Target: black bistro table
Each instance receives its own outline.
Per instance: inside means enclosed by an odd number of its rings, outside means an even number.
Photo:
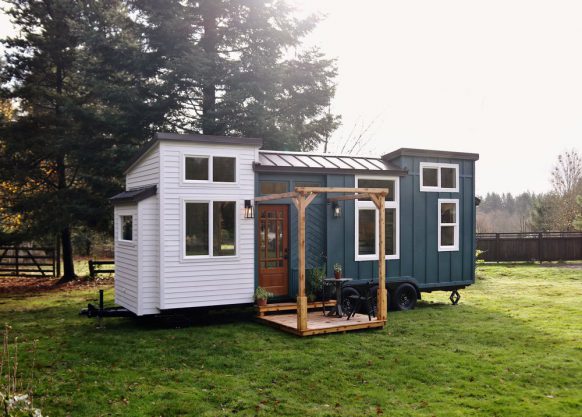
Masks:
[[[336,294],[336,304],[334,308],[328,313],[328,316],[344,317],[344,314],[341,306],[342,302],[342,288],[345,282],[351,281],[353,278],[338,278],[340,279],[332,278],[324,278],[324,283],[328,285],[332,284],[335,286]]]

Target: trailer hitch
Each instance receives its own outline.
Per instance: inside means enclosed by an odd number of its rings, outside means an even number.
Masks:
[[[80,311],[80,315],[84,315],[90,318],[95,317],[99,318],[99,322],[104,317],[133,317],[134,313],[122,307],[104,307],[104,291],[99,289],[99,303],[98,307],[97,307],[90,303],[88,304],[87,308]]]

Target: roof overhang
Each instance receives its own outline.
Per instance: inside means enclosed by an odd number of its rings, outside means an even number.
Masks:
[[[479,154],[462,152],[421,149],[409,148],[401,148],[397,150],[389,153],[382,156],[382,159],[386,161],[390,161],[403,156],[414,156],[418,157],[456,159],[477,161],[479,158]]]
[[[153,148],[161,141],[168,141],[190,143],[220,144],[243,145],[259,147],[263,145],[263,139],[259,138],[253,138],[229,136],[208,135],[194,134],[180,134],[176,133],[156,132],[152,139],[148,141],[139,149],[134,157],[130,161],[124,171],[126,173]]]
[[[142,187],[124,191],[108,199],[115,205],[122,204],[135,203],[157,194],[157,185]]]

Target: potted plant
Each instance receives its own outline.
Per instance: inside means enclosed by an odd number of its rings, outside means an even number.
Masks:
[[[340,279],[342,274],[342,265],[338,263],[336,263],[333,268],[334,269],[334,273],[335,279]]]
[[[268,298],[272,297],[274,295],[265,289],[261,287],[257,287],[255,291],[254,297],[257,305],[260,306],[265,306],[267,303]]]

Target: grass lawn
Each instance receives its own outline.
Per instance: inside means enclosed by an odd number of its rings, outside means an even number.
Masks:
[[[183,320],[105,319],[106,329],[95,330],[95,321],[76,315],[81,307],[96,298],[95,289],[28,295],[1,295],[0,300],[0,319],[14,327],[10,335],[19,337],[19,371],[25,376],[30,375],[32,362],[30,348],[34,339],[38,340],[34,377],[35,405],[51,416],[359,416],[582,416],[582,269],[523,266],[480,266],[477,284],[461,292],[463,298],[458,306],[450,306],[445,293],[430,294],[414,311],[390,313],[385,330],[348,333],[301,339],[253,322],[248,311],[215,312],[190,324]],[[112,289],[106,296],[112,300]]]

